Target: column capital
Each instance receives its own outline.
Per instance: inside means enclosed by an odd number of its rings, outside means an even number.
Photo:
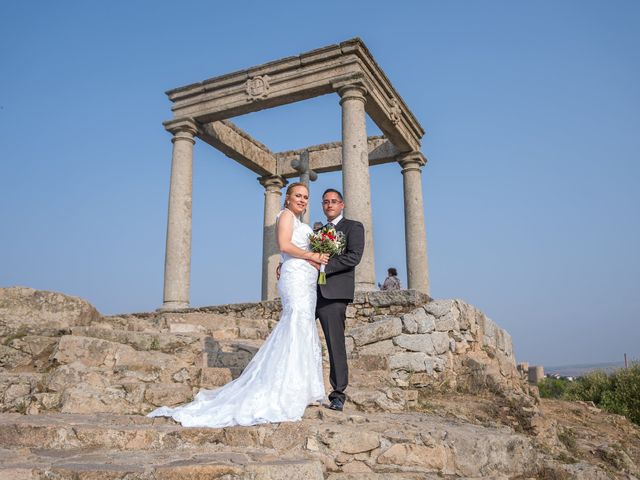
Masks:
[[[277,175],[268,175],[266,176],[258,177],[259,183],[264,187],[267,192],[276,192],[280,193],[281,189],[289,183],[284,177]]]
[[[402,173],[409,171],[421,171],[421,169],[427,162],[427,160],[423,153],[418,151],[406,153],[397,156],[396,159],[402,168]]]
[[[193,137],[198,134],[200,130],[198,124],[194,120],[182,118],[183,119],[175,119],[163,122],[165,129],[174,135],[174,138],[179,137],[193,140]]]
[[[363,79],[360,78],[356,79],[351,79],[337,82],[332,85],[337,91],[341,98],[340,102],[341,106],[343,102],[350,99],[355,99],[366,103],[366,96],[371,89],[367,82]]]

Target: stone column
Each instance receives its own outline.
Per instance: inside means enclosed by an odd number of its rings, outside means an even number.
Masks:
[[[365,109],[366,97],[366,88],[360,83],[343,86],[337,91],[341,97],[340,103],[342,107],[342,165],[343,191],[346,217],[361,222],[365,230],[365,247],[362,259],[355,272],[356,290],[372,290],[376,289],[374,259],[374,250],[372,228],[371,199]]]
[[[191,256],[192,212],[192,174],[194,137],[198,130],[197,125],[193,122],[186,119],[174,122],[169,122],[164,125],[173,135],[173,151],[169,198],[165,264],[163,304],[160,310],[175,310],[189,307],[190,266]]]
[[[428,269],[427,248],[426,234],[424,218],[424,208],[422,191],[421,170],[427,161],[421,152],[412,152],[399,157],[398,161],[402,168],[404,193],[405,236],[406,248],[406,259],[408,282],[408,288],[417,290],[427,294],[430,293]]]
[[[265,189],[264,212],[263,243],[262,270],[262,287],[261,300],[271,300],[278,297],[276,273],[276,269],[280,260],[280,256],[277,244],[275,228],[276,217],[281,207],[281,198],[282,194],[281,189],[288,183],[283,177],[274,175],[261,177],[257,179]]]

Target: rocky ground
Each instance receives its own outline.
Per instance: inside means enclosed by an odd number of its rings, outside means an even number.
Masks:
[[[270,331],[279,314],[277,304],[249,304],[162,314],[154,313],[103,317],[84,300],[50,292],[14,288],[0,290],[0,431],[0,479],[263,479],[415,479],[446,478],[633,479],[640,476],[640,429],[625,419],[580,402],[541,401],[516,371],[509,335],[471,306],[454,300],[429,301],[407,292],[395,297],[370,295],[358,300],[352,308],[347,329],[352,381],[346,412],[337,413],[318,406],[309,407],[302,422],[218,429],[184,428],[168,419],[150,419],[142,415],[159,405],[174,405],[189,400],[198,389],[218,386],[237,376]]]

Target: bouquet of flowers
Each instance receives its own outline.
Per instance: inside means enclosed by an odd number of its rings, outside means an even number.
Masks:
[[[310,249],[315,253],[326,253],[332,256],[342,254],[346,247],[346,239],[344,233],[338,231],[333,227],[326,226],[315,232],[309,235],[310,245]],[[318,284],[326,284],[325,265],[321,265],[318,280]]]

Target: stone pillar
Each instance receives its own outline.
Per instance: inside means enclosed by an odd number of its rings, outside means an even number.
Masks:
[[[275,228],[276,221],[276,217],[281,207],[281,198],[282,194],[281,189],[288,183],[282,176],[265,176],[257,179],[265,189],[264,212],[263,243],[262,270],[262,287],[261,300],[271,300],[278,297],[276,272],[277,266],[280,260],[280,256],[277,244]]]
[[[198,130],[197,125],[193,122],[188,120],[172,121],[164,125],[173,135],[173,151],[169,198],[165,264],[163,304],[160,310],[175,310],[189,307],[190,265],[191,255],[192,217],[192,174],[194,137]]]
[[[427,161],[421,152],[413,152],[399,157],[398,161],[402,167],[404,196],[405,235],[406,251],[406,259],[408,282],[408,288],[417,290],[427,294],[430,293],[428,269],[426,232],[425,227],[421,175],[421,170]]]
[[[376,290],[372,226],[371,199],[365,109],[366,97],[366,88],[359,83],[343,86],[337,91],[341,97],[340,103],[342,107],[342,165],[343,191],[346,217],[361,222],[365,230],[365,247],[362,259],[355,271],[356,290]]]

